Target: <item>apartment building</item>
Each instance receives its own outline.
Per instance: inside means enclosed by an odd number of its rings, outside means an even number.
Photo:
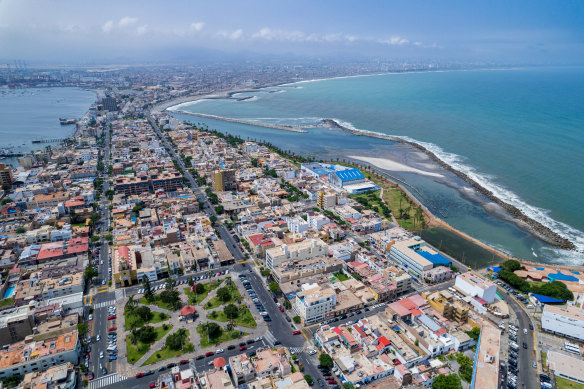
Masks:
[[[468,272],[463,274],[459,274],[456,278],[455,287],[464,293],[472,297],[478,297],[484,300],[487,304],[491,304],[495,299],[497,290],[496,285],[492,282],[483,278],[472,272]]]
[[[563,306],[546,304],[544,307],[541,321],[542,329],[548,332],[580,341],[584,341],[584,312],[576,306],[568,305]]]
[[[284,262],[303,261],[303,260],[326,256],[328,255],[328,246],[320,239],[312,239],[288,245],[286,244],[266,250],[266,264],[268,268],[273,269],[277,266],[279,266]]]
[[[0,338],[4,344],[9,344],[24,340],[26,336],[31,335],[35,326],[33,312],[28,306],[23,306],[21,307],[11,308],[0,311]]]
[[[390,253],[390,259],[405,267],[409,273],[419,278],[423,277],[424,272],[433,268],[434,264],[418,253],[420,248],[425,245],[425,242],[414,239],[409,239],[397,242],[391,246]]]
[[[236,190],[236,186],[235,169],[221,169],[219,170],[215,170],[212,175],[212,185],[214,190],[219,192],[226,191],[232,191]]]
[[[14,181],[14,177],[10,166],[3,163],[0,163],[0,188],[4,187],[8,187],[11,186]]]
[[[334,290],[330,289],[324,289],[320,286],[316,284],[304,284],[301,291],[296,295],[296,299],[294,305],[294,310],[300,317],[303,324],[306,323],[316,322],[332,316],[337,300],[337,296]]]

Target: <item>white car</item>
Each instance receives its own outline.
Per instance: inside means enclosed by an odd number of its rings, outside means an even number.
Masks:
[[[98,335],[97,333],[96,340],[96,341],[100,341],[100,337],[101,338],[99,333]]]
[[[259,337],[255,338],[255,341],[258,342],[263,340],[263,337]]]
[[[317,353],[317,351],[315,350],[311,350],[309,353],[309,355],[313,355]]]
[[[93,320],[93,316],[91,313],[88,318],[89,320]]]
[[[104,354],[103,351],[100,351],[99,358],[102,359],[104,358]]]
[[[214,353],[219,354],[224,352],[224,349],[219,349]]]

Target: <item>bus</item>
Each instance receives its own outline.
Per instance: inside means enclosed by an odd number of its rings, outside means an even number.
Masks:
[[[580,347],[577,345],[572,343],[566,342],[564,342],[563,348],[565,351],[580,355]]]

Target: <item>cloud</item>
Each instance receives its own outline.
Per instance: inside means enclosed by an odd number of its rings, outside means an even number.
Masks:
[[[121,19],[120,18],[119,24],[118,22],[119,27],[126,27],[131,25],[137,22],[138,20],[138,19],[134,17],[129,17],[127,16]]]
[[[408,44],[411,42],[407,39],[403,38],[399,36],[393,36],[388,39],[379,41],[381,43],[389,45],[396,45],[400,46],[403,45]]]
[[[259,39],[271,41],[302,41],[307,39],[306,34],[300,31],[293,31],[275,30],[265,27],[260,30],[252,35],[252,39]]]
[[[217,36],[221,38],[233,40],[237,40],[241,38],[243,35],[243,30],[241,29],[236,29],[238,30],[230,31],[221,31],[217,33]]]
[[[112,20],[110,20],[108,21],[101,26],[103,32],[108,33],[113,29],[114,24]]]
[[[138,35],[143,35],[147,33],[148,29],[148,25],[143,25],[139,27],[136,32],[137,32]]]
[[[201,22],[193,22],[195,23],[191,23],[190,28],[189,26],[190,31],[197,31],[195,32],[201,31],[204,27],[205,23]]]

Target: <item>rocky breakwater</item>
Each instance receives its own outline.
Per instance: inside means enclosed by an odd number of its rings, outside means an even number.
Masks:
[[[273,129],[288,131],[302,133],[307,133],[307,131],[301,128],[292,126],[280,125],[275,125],[264,123],[248,121],[237,119],[205,114],[195,113],[190,112],[181,110],[175,110],[170,113],[178,113],[193,116],[210,119],[242,124]]]
[[[518,221],[517,225],[524,229],[545,242],[557,248],[568,250],[575,250],[575,245],[568,239],[563,237],[538,221],[531,218],[526,215],[518,208],[501,200],[491,191],[485,188],[466,174],[454,168],[440,159],[432,152],[423,146],[414,142],[399,137],[381,134],[374,132],[363,131],[349,128],[332,119],[322,119],[322,125],[331,128],[335,128],[359,136],[365,136],[393,141],[409,145],[429,156],[435,162],[445,169],[452,172],[470,185],[476,190],[507,211],[512,217]]]

